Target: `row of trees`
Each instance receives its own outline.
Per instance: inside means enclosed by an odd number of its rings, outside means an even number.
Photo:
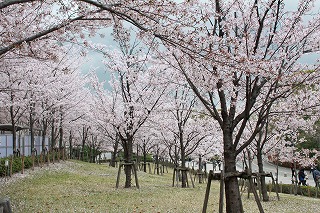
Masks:
[[[306,65],[298,62],[302,56],[319,50],[319,15],[312,10],[316,0],[299,1],[295,10],[287,11],[283,0],[244,1],[222,1],[218,0],[198,1],[122,1],[118,2],[85,0],[59,1],[13,0],[0,3],[1,32],[0,63],[9,63],[7,73],[1,70],[1,74],[12,80],[12,73],[19,75],[29,70],[40,75],[47,73],[39,86],[22,74],[23,84],[18,80],[11,81],[16,87],[1,86],[1,105],[15,115],[17,108],[26,110],[18,121],[27,120],[31,129],[36,121],[40,124],[43,118],[50,118],[52,139],[56,128],[59,132],[61,143],[67,131],[71,142],[78,130],[83,145],[90,136],[92,142],[110,141],[103,147],[121,145],[125,153],[126,171],[126,188],[131,186],[131,167],[133,144],[141,142],[141,147],[149,145],[149,141],[155,141],[158,153],[164,153],[176,160],[181,160],[183,166],[185,158],[192,153],[204,155],[205,151],[213,155],[222,153],[224,163],[226,202],[226,212],[243,212],[236,171],[236,159],[254,152],[262,163],[261,154],[271,151],[285,152],[291,144],[299,142],[297,134],[301,129],[308,130],[317,119],[319,90],[318,64]],[[75,69],[67,66],[61,45],[67,42],[76,43],[102,51],[106,58],[106,69],[111,75],[111,90],[107,91],[93,74],[89,77],[93,92],[89,93]],[[114,38],[120,46],[120,51],[111,51],[101,45],[92,44],[86,37],[94,35],[100,28],[112,27]],[[29,91],[27,96],[19,95],[20,100],[28,100],[26,105],[16,105],[14,101],[18,91]],[[280,154],[291,161],[299,155],[294,151]],[[132,31],[127,30],[124,23],[131,23]],[[33,92],[29,85],[35,85],[37,92]],[[144,42],[138,45],[131,38]],[[7,113],[2,113],[3,120],[8,118]],[[46,81],[52,76],[52,84]],[[51,88],[46,92],[41,92],[45,88]],[[43,65],[48,64],[56,70]],[[308,158],[313,155],[304,153]],[[11,91],[17,91],[13,96]],[[319,156],[314,152],[313,157]]]

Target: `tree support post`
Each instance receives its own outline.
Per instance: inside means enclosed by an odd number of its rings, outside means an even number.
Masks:
[[[139,186],[137,172],[135,165],[135,163],[120,163],[118,171],[117,179],[116,184],[116,188],[120,187],[119,186],[120,177],[121,173],[121,168],[126,166],[130,166],[131,165],[133,175],[134,174],[136,186],[139,190],[140,187]]]
[[[278,182],[275,182],[274,178],[271,172],[270,171],[270,175],[272,179],[272,182],[275,187],[275,189],[278,201],[280,200],[279,193],[278,192],[278,187],[279,189],[278,185],[279,187]]]
[[[219,213],[223,213],[223,209],[224,197],[224,179],[225,177],[224,170],[221,171],[220,182],[220,190],[219,205]]]

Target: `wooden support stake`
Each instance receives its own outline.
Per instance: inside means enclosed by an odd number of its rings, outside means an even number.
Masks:
[[[280,200],[279,194],[278,191],[278,185],[279,184],[275,183],[275,181],[271,172],[270,173],[272,180],[272,182],[275,187],[275,189],[278,201]]]
[[[206,213],[207,211],[208,202],[210,191],[211,186],[211,182],[213,174],[213,172],[211,169],[209,172],[208,182],[207,180],[207,185],[206,189],[204,202],[203,206],[202,213]]]
[[[134,173],[135,177],[136,186],[139,190],[139,185],[138,180],[137,171],[134,163],[132,166],[132,169]]]
[[[22,168],[21,173],[22,174],[24,174],[24,155],[22,155],[21,158],[21,165],[22,163],[21,168],[22,166],[21,170]]]
[[[42,169],[43,165],[43,154],[41,152],[39,159],[40,157],[40,166]]]
[[[260,182],[261,178],[260,180],[261,176],[262,175],[258,174],[257,175],[256,179],[259,192],[259,198],[261,201],[262,197],[262,191],[261,180]]]
[[[220,190],[219,205],[219,213],[223,213],[224,196],[224,176],[225,178],[224,170],[221,171],[220,182]]]
[[[119,184],[120,176],[122,164],[120,164],[118,171],[117,179],[116,184],[116,188],[118,188]]]
[[[191,172],[189,169],[189,176],[191,180],[193,188],[195,187],[194,182],[192,179]]]
[[[175,180],[176,168],[174,168],[173,173],[172,186],[173,188],[174,186]]]
[[[35,159],[34,152],[32,152],[32,171],[34,171],[34,167]]]
[[[47,166],[49,166],[50,161],[49,150],[47,153]]]
[[[0,212],[3,213],[12,213],[12,211],[9,198],[3,198],[1,199],[0,200]]]
[[[256,188],[254,184],[251,175],[249,178],[249,182],[251,186],[253,194],[254,194],[255,200],[258,206],[259,210],[260,213],[264,213],[264,211],[260,201],[259,197],[257,193]]]
[[[59,147],[58,151],[57,155],[58,153],[57,159],[58,157],[57,161],[58,159],[58,163],[60,163],[60,157],[61,149]]]
[[[53,148],[52,153],[52,162],[54,165],[55,161],[55,150]]]

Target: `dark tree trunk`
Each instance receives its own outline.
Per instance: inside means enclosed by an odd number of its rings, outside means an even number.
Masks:
[[[186,170],[182,170],[181,173],[181,186],[182,188],[186,188],[187,186],[187,172]],[[185,166],[186,162],[185,155],[185,150],[183,145],[182,143],[181,152],[181,156],[180,154],[181,160],[181,167],[183,168],[187,167]]]
[[[46,144],[45,142],[47,131],[48,122],[47,119],[43,119],[42,122],[42,151],[45,151]]]
[[[36,104],[32,103],[30,105],[30,114],[29,121],[30,129],[31,145],[31,152],[34,152],[35,139],[34,138],[34,122],[35,124],[34,115],[34,109],[35,105]]]
[[[29,123],[30,127],[29,127],[31,143],[31,152],[35,151],[34,150],[34,146],[35,142],[34,141],[34,120],[32,110],[30,113],[30,119]]]
[[[156,161],[156,169],[157,175],[160,175],[160,172],[159,167],[160,169],[159,162],[159,148],[157,148]]]
[[[261,176],[260,183],[261,183],[261,187],[263,199],[263,201],[269,201],[269,199],[266,183],[265,176]],[[260,146],[258,146],[257,149],[257,159],[259,171],[259,173],[263,173],[264,172],[263,168],[262,151],[260,148]]]
[[[85,145],[89,128],[84,126],[83,125],[82,140],[82,147],[81,158],[84,162],[85,152],[84,154],[85,149]]]
[[[62,123],[61,121],[59,128],[59,149],[60,151],[63,147],[63,132]]]
[[[147,172],[147,154],[146,149],[146,145],[144,142],[143,147],[143,163],[144,161],[143,166],[143,171],[146,172]]]
[[[179,124],[179,134],[180,150],[181,150],[180,153],[181,167],[184,168],[185,168],[186,161],[185,152],[185,148],[183,138],[183,129],[181,124]],[[181,175],[181,186],[182,188],[186,188],[187,186],[187,172],[186,170],[182,170]]]
[[[72,132],[70,129],[69,138],[69,150],[70,154],[69,152],[70,158],[71,159],[72,159],[73,149],[72,141],[73,139]]]
[[[119,138],[117,135],[115,141],[113,148],[112,156],[111,157],[110,166],[115,167],[116,165],[116,157],[118,150],[119,142]]]
[[[123,142],[124,154],[124,162],[126,163],[125,166],[124,170],[125,172],[125,188],[130,188],[132,185],[132,178],[131,173],[133,164],[133,139],[132,137],[128,137],[125,141],[121,141]]]
[[[202,158],[200,154],[199,157],[199,166],[198,171],[199,173],[202,172]],[[200,174],[199,179],[199,183],[202,183],[202,178]]]
[[[92,163],[93,163],[97,162],[95,161],[96,157],[96,153],[95,144],[96,139],[92,136]]]
[[[243,209],[240,192],[239,189],[238,181],[237,177],[229,177],[225,179],[225,185],[226,207],[226,212],[229,213],[244,213]],[[225,174],[231,173],[235,173],[236,171],[236,151],[234,145],[233,147],[232,133],[233,132],[226,128],[225,127],[223,132],[224,152],[224,166]]]
[[[16,127],[14,117],[14,111],[13,106],[10,106],[10,113],[11,121],[12,129],[13,145],[13,154],[16,155],[16,140],[17,136],[16,131]]]
[[[53,150],[56,144],[55,130],[54,121],[56,120],[52,119],[51,123],[52,121],[51,132],[51,145],[50,149]]]

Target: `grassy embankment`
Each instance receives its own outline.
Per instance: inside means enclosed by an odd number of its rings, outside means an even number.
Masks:
[[[195,188],[183,188],[172,187],[172,170],[162,176],[142,172],[138,172],[140,188],[124,189],[124,174],[121,175],[120,185],[119,190],[115,188],[117,168],[113,168],[103,165],[92,164],[76,161],[68,161],[57,164],[51,164],[49,167],[37,168],[33,171],[29,170],[23,175],[17,174],[8,180],[3,179],[0,188],[0,197],[9,197],[11,202],[13,213],[56,212],[117,212],[121,213],[128,212],[201,212],[205,193],[206,184],[196,184]],[[280,201],[277,201],[275,193],[270,193],[271,201],[263,204],[265,212],[302,212],[306,213],[311,212],[320,212],[320,200],[306,197],[280,194]],[[218,212],[218,205],[219,183],[215,180],[212,184],[210,197],[209,201],[208,212]],[[252,195],[249,200],[246,193],[243,193],[243,201],[245,212],[259,212]]]

